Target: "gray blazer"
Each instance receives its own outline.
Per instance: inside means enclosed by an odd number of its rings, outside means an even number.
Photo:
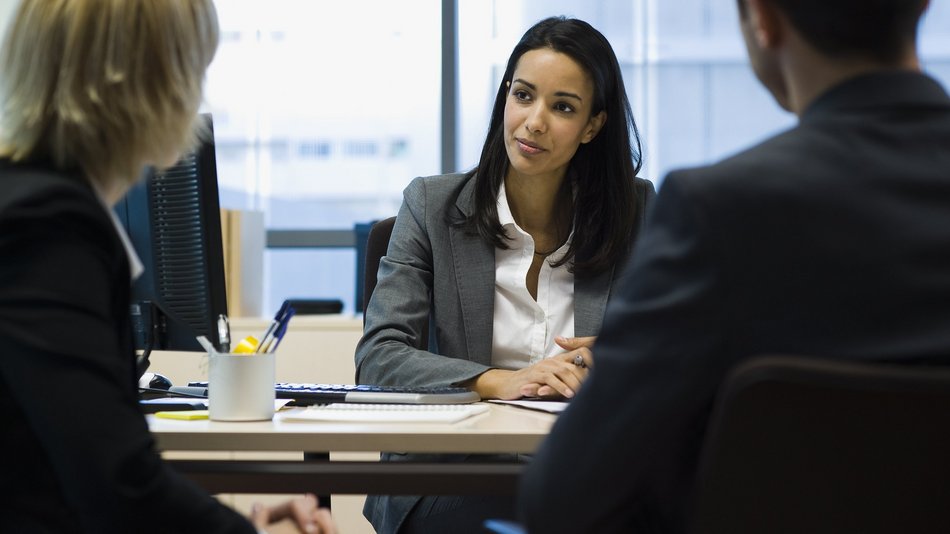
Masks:
[[[474,212],[474,180],[458,173],[416,179],[404,190],[404,201],[398,214],[386,255],[380,261],[377,285],[366,310],[363,336],[356,349],[356,378],[358,383],[410,386],[441,386],[461,383],[490,369],[494,305],[495,259],[493,246],[476,235],[470,235],[458,224]],[[575,280],[575,336],[593,336],[599,333],[608,297],[624,269],[616,268],[597,277]],[[379,533],[395,532],[421,496],[368,496],[363,512]],[[647,203],[654,195],[653,184],[638,178],[636,184],[640,218],[631,239],[635,239],[644,217]],[[390,461],[406,460],[417,456],[388,453],[383,458]],[[428,323],[428,340],[421,339]]]
[[[470,235],[458,224],[473,213],[474,180],[458,174],[417,178],[404,190],[404,200],[398,215],[386,255],[380,262],[377,285],[366,310],[364,332],[355,352],[357,383],[410,386],[435,386],[459,384],[490,369],[494,302],[495,259],[493,246],[476,235]],[[621,269],[615,269],[593,278],[578,278],[575,282],[575,336],[594,336],[599,332],[609,294]],[[636,179],[642,219],[647,199],[653,196],[653,185],[646,180]],[[421,339],[429,323],[429,340]]]

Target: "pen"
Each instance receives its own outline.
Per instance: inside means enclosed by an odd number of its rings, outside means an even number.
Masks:
[[[266,330],[260,342],[257,346],[255,352],[257,353],[266,352],[266,348],[270,345],[274,335],[280,325],[279,321],[273,320]]]
[[[290,301],[285,299],[273,320],[266,330],[255,352],[266,352],[266,348],[270,345],[274,335],[280,326],[285,315],[290,307]]]
[[[296,310],[292,307],[288,307],[280,324],[274,335],[274,339],[270,346],[267,347],[266,352],[275,352],[279,344],[286,333],[290,319],[294,316]]]
[[[227,316],[223,314],[219,314],[217,321],[219,346],[218,352],[225,353],[230,352],[230,331],[229,322]]]
[[[205,350],[207,350],[209,354],[215,351],[214,347],[210,340],[208,340],[206,336],[201,335],[196,337],[197,340]]]
[[[269,344],[274,332],[279,325],[279,323],[275,320],[270,323],[264,333],[254,352],[257,353],[262,352],[265,345]]]

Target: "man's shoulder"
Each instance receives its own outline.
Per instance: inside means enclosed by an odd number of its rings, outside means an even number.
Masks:
[[[673,184],[685,194],[711,204],[721,201],[734,205],[745,199],[756,205],[765,206],[771,198],[785,202],[793,198],[810,196],[835,185],[828,182],[828,177],[836,175],[838,168],[844,162],[828,160],[828,140],[818,133],[796,126],[712,164],[674,170],[668,173],[661,185],[661,189]]]
[[[669,173],[668,177],[681,176],[687,178],[680,178],[711,186],[721,183],[725,184],[748,181],[753,178],[761,177],[765,173],[772,176],[776,171],[789,170],[802,164],[801,153],[807,151],[811,139],[797,127],[768,138],[752,146],[743,149],[711,164],[675,169]]]

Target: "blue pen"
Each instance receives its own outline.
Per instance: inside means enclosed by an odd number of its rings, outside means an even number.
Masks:
[[[289,307],[286,312],[280,323],[280,325],[276,330],[272,344],[267,348],[267,352],[275,352],[279,344],[286,333],[290,319],[294,316],[295,312],[294,308]]]
[[[265,331],[255,351],[256,353],[267,352],[266,349],[270,343],[276,331],[280,326],[282,318],[290,307],[290,302],[285,299],[273,320]]]
[[[279,309],[274,317],[274,321],[269,326],[255,352],[273,352],[271,346],[277,333],[282,329],[286,331],[286,324],[294,313],[293,308],[290,307],[290,302],[285,300],[283,305]]]

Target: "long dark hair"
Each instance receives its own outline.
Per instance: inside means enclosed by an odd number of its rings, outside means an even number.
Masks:
[[[607,117],[605,124],[591,142],[580,145],[569,165],[565,186],[574,190],[573,219],[574,233],[568,252],[556,265],[563,265],[573,260],[573,272],[578,276],[599,274],[623,262],[628,255],[633,239],[632,233],[638,216],[634,179],[641,166],[641,147],[638,132],[626,94],[618,61],[607,39],[585,21],[553,16],[538,22],[527,31],[512,52],[497,92],[488,132],[478,165],[468,175],[476,175],[474,213],[465,223],[467,227],[498,248],[507,249],[507,236],[498,219],[497,196],[509,166],[504,137],[504,113],[510,81],[519,60],[528,51],[545,48],[567,55],[579,64],[592,79],[594,90],[592,116],[604,111]]]

